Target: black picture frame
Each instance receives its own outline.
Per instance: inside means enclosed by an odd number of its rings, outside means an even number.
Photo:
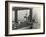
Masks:
[[[5,36],[14,36],[25,35],[30,35],[41,34],[45,34],[45,3],[35,2],[30,2],[18,1],[5,1]],[[13,34],[9,35],[8,32],[8,2],[10,2],[17,3],[15,2],[19,3],[23,3],[32,4],[42,4],[43,6],[43,25],[44,23],[43,28],[43,32],[42,33],[38,32],[40,33],[32,33],[20,34]]]

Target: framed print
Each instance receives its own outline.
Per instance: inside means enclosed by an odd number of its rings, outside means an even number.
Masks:
[[[20,1],[22,2],[18,1],[5,1],[5,34],[6,36],[10,36],[23,35],[27,35],[40,34],[44,34],[45,32],[45,4],[44,3],[36,2],[24,2]]]

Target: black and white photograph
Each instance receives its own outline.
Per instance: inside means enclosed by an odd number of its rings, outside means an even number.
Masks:
[[[44,33],[44,20],[45,22],[44,17],[45,19],[44,14],[44,3],[37,3],[33,2],[35,3],[31,2],[30,3],[26,2],[25,3],[23,2],[6,2],[6,7],[5,5],[6,9],[6,12],[9,14],[6,14],[6,18],[7,16],[6,20],[8,17],[8,20],[6,22],[8,21],[8,25],[5,25],[9,27],[7,27],[8,31],[6,29],[6,32],[9,32],[5,34],[13,35],[16,34],[14,35],[19,34],[35,34],[40,33],[38,34],[42,33],[40,34]]]
[[[37,14],[33,14],[32,16],[33,8],[25,8],[21,7],[23,8],[19,7],[13,7],[12,10],[13,10],[12,15],[12,28],[13,30],[20,29],[26,29],[24,30],[29,29],[39,29],[40,27],[40,19],[39,21],[40,17],[38,17],[39,15],[37,17]],[[39,9],[38,10],[40,9],[36,7],[35,9]],[[34,16],[33,17],[33,15],[34,15]]]

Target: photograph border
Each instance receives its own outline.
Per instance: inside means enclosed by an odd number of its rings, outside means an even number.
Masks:
[[[45,34],[45,3],[35,2],[30,2],[18,1],[5,1],[5,36],[14,36],[25,35],[30,35],[41,34]],[[20,34],[13,34],[9,35],[8,32],[8,2],[18,3],[22,3],[33,4],[42,4],[43,6],[43,32],[41,33],[32,33]]]

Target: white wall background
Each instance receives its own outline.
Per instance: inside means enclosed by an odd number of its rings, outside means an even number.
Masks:
[[[0,37],[5,37],[5,0],[0,0]],[[27,35],[26,36],[24,35],[24,36],[7,36],[7,37],[46,37],[46,31],[45,34],[40,34],[40,35]],[[46,3],[46,0],[17,0],[17,1],[28,1],[28,2],[43,2]],[[45,16],[46,16],[46,12],[45,12]],[[45,28],[46,28],[46,25],[45,25]],[[46,6],[46,4],[45,5]],[[16,1],[16,0],[15,1]],[[46,9],[46,8],[45,8]],[[45,18],[46,18],[46,17]],[[46,21],[46,20],[45,21]]]

